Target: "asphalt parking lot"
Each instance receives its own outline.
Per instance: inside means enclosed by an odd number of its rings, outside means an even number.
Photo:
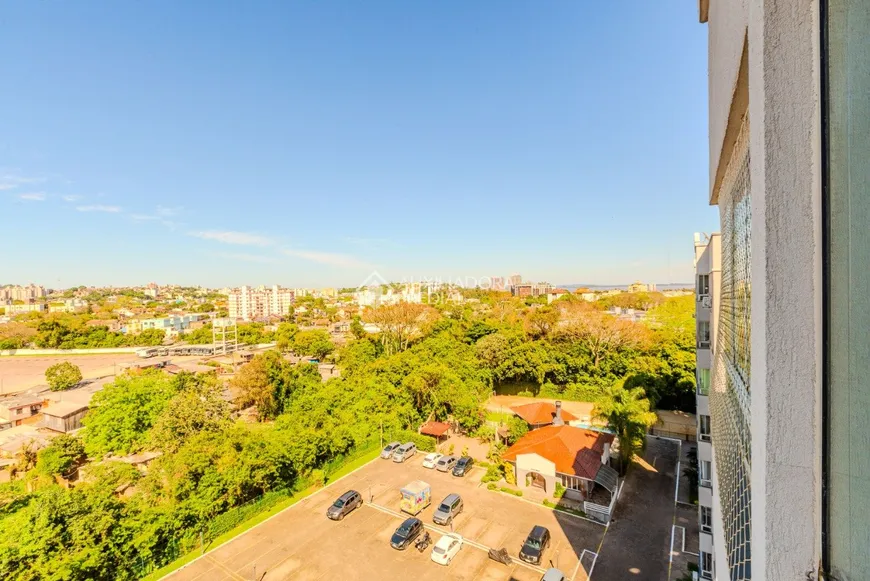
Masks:
[[[486,548],[505,548],[515,558],[526,536],[534,525],[545,525],[552,534],[552,546],[545,551],[542,566],[558,566],[571,580],[582,581],[588,578],[584,569],[591,561],[589,551],[596,551],[605,530],[602,525],[552,511],[542,506],[488,490],[478,484],[485,470],[476,467],[467,477],[459,478],[422,467],[423,454],[418,454],[404,464],[377,460],[281,513],[168,577],[174,581],[273,580],[380,579],[491,581],[539,581],[544,569],[516,562],[509,566],[488,559]],[[398,511],[401,487],[417,478],[428,482],[432,490],[432,505],[418,515],[427,526],[434,544],[449,527],[441,527],[432,523],[432,515],[438,503],[449,493],[459,493],[464,501],[465,509],[454,521],[452,529],[468,540],[451,563],[445,567],[430,561],[431,546],[421,554],[412,546],[404,551],[396,551],[389,546],[390,535],[407,515]],[[353,488],[363,495],[365,504],[341,521],[330,521],[325,516],[326,509],[339,494]]]

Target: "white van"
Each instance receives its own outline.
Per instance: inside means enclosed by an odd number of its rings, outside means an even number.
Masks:
[[[402,445],[395,449],[392,456],[393,461],[400,463],[413,456],[416,452],[416,446],[413,442],[409,442]]]

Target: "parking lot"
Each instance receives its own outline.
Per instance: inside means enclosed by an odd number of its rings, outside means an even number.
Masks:
[[[557,566],[571,579],[579,581],[587,579],[584,568],[590,565],[605,529],[595,523],[553,511],[542,506],[503,494],[490,491],[479,484],[483,469],[476,466],[468,476],[461,478],[421,467],[424,454],[418,454],[404,464],[377,460],[238,537],[170,576],[173,581],[249,580],[396,579],[490,581],[539,581],[544,569],[517,562],[509,566],[487,559],[487,548],[505,548],[515,559],[526,536],[534,525],[543,525],[551,531],[552,545],[545,551],[542,567]],[[464,510],[454,521],[452,529],[468,540],[448,567],[430,561],[431,546],[421,554],[412,546],[404,551],[391,549],[389,540],[395,529],[408,515],[399,512],[400,487],[416,479],[427,481],[432,489],[432,504],[418,515],[429,530],[434,544],[449,527],[441,527],[432,523],[432,515],[439,502],[449,493],[459,493],[464,501]],[[326,508],[346,489],[355,489],[362,494],[365,504],[341,521],[330,521],[325,516]]]

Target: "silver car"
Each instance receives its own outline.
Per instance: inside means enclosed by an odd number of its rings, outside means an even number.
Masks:
[[[385,459],[389,459],[392,457],[393,453],[397,448],[401,446],[401,442],[391,442],[385,446],[380,455],[380,458]]]
[[[451,471],[455,464],[456,464],[457,458],[451,455],[447,455],[439,459],[436,465],[437,470],[442,472],[446,472]]]
[[[332,520],[341,520],[349,513],[360,506],[363,502],[360,493],[351,489],[342,495],[326,510],[326,516]]]
[[[463,502],[460,496],[456,494],[449,494],[437,508],[433,515],[433,520],[436,524],[443,525],[449,525],[452,521],[463,509]]]

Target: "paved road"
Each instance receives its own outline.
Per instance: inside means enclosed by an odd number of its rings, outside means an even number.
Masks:
[[[80,367],[84,379],[113,375],[122,363],[150,361],[141,359],[134,353],[120,353],[116,354],[86,355],[62,355],[40,356],[0,357],[0,395],[8,395],[13,393],[26,391],[35,387],[45,385],[45,370],[52,365],[64,361],[69,361]],[[202,357],[171,357],[173,363],[198,360]]]
[[[630,579],[641,581],[667,581],[671,528],[674,520],[675,508],[674,501],[677,454],[677,443],[648,437],[648,445],[642,459],[636,460],[627,478],[615,511],[614,518],[604,538],[592,576],[593,581],[623,581]]]

